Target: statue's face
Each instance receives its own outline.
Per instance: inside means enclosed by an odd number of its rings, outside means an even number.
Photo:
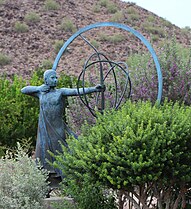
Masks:
[[[56,87],[58,82],[58,79],[56,73],[57,72],[53,73],[52,73],[48,76],[47,76],[46,80],[46,84],[51,87]]]

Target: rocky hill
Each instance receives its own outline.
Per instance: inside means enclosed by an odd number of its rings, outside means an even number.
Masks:
[[[178,42],[185,45],[189,45],[190,38],[188,33],[184,33],[183,30],[172,24],[166,20],[136,5],[129,2],[123,2],[119,0],[29,0],[0,0],[0,75],[5,74],[9,76],[16,74],[21,75],[25,77],[29,76],[39,67],[49,68],[53,62],[59,50],[60,46],[78,29],[97,22],[116,22],[125,24],[137,30],[151,42],[155,50],[162,46],[164,39],[175,35]],[[108,28],[101,28],[88,32],[85,36],[96,48],[107,53],[113,59],[125,60],[129,53],[135,52],[145,47],[133,35],[118,29]],[[79,74],[84,62],[91,53],[91,51],[81,38],[78,38],[68,49],[66,53],[62,56],[58,69],[67,73],[74,74]]]

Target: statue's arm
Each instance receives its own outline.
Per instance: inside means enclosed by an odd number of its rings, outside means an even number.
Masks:
[[[44,84],[40,86],[27,86],[21,89],[21,91],[24,95],[25,94],[32,96],[38,97],[41,91],[42,92],[47,92],[49,91],[49,87],[46,85]]]
[[[101,85],[96,85],[95,87],[81,88],[79,88],[79,94],[77,88],[61,88],[62,94],[62,95],[67,96],[76,96],[80,94],[80,95],[87,94],[95,92],[99,92],[103,90],[101,89],[105,89],[104,90],[106,89],[101,87]]]

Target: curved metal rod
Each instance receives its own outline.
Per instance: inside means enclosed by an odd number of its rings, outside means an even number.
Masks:
[[[86,67],[85,67],[91,58],[93,56],[89,56],[91,57],[85,62],[83,69],[78,78],[77,84],[77,88],[78,94],[80,99],[87,108],[88,108],[91,113],[91,114],[95,116],[93,112],[93,110],[89,105],[89,101],[88,103],[87,97],[85,93],[84,77],[85,75]],[[100,58],[98,54],[99,53],[98,51],[86,38],[80,34],[79,36],[91,47],[93,48],[96,53],[93,54],[97,54],[98,58],[100,59]],[[85,102],[82,98],[82,95],[80,95],[79,90],[79,83],[81,75],[83,75],[82,84],[83,92],[83,96],[85,100]],[[103,67],[101,66],[100,66],[101,68]]]
[[[87,98],[86,94],[83,95],[83,96],[79,94],[79,86],[81,75],[82,77],[83,92],[85,93],[84,81],[85,71],[87,70],[86,66],[91,58],[95,55],[97,55],[97,51],[96,53],[93,53],[88,59],[85,63],[83,69],[78,77],[77,86],[77,88],[80,99],[84,104],[90,111],[92,114],[93,109],[89,107],[88,103],[89,103],[87,99]],[[85,101],[81,98],[83,97],[85,100]]]
[[[119,63],[115,63],[125,74],[127,78],[126,81],[125,85],[125,89],[124,89],[117,105],[117,80],[115,84],[116,84],[116,92],[115,90],[116,94],[116,97],[115,102],[116,100],[114,107],[115,105],[115,109],[117,109],[121,103],[122,100],[127,89],[128,80],[129,82],[130,88],[128,96],[129,99],[131,92],[131,83],[129,75],[127,71],[125,70],[124,69],[124,68],[119,65],[121,64],[125,64],[127,70],[128,68],[128,67],[126,63],[124,62],[117,62]],[[106,78],[108,74],[109,74],[112,69],[109,71],[108,72],[105,77]]]
[[[99,55],[99,53],[97,49],[84,37],[81,35],[80,35],[85,42],[96,51],[97,56],[100,62],[101,59]],[[100,65],[100,83],[102,87],[104,86],[103,75],[103,67],[101,62],[99,63]],[[104,92],[102,89],[101,94],[101,98],[102,96],[101,103],[101,109],[103,110],[105,106],[104,96]]]
[[[123,68],[120,69],[123,70],[127,78],[126,80],[125,87],[119,100],[118,105],[117,103],[116,108],[117,110],[120,104],[121,104],[122,100],[124,97],[125,93],[127,89],[128,84],[129,82],[129,90],[128,99],[130,97],[131,93],[131,82],[128,71],[128,65],[124,62],[118,62],[119,66],[121,65],[119,64],[124,64],[127,70],[126,70]]]
[[[114,76],[115,90],[115,98],[113,107],[116,106],[117,100],[117,81],[116,77],[115,72],[113,69],[115,68],[115,65],[112,66],[110,62],[109,64],[110,64],[111,67],[107,73],[104,78],[104,82],[105,80],[111,71],[112,71]],[[107,61],[109,62],[109,60]]]
[[[119,65],[121,64],[125,64],[127,70],[128,68],[128,67],[126,63],[122,62],[117,62],[119,63],[115,63],[125,74],[127,77],[125,85],[125,89],[124,89],[117,105],[117,95],[115,101],[116,101],[115,106],[114,104],[116,110],[119,106],[122,100],[127,89],[127,86],[129,80],[129,82],[130,88],[128,96],[129,99],[131,92],[131,83],[129,75],[127,71],[125,70],[124,69],[124,68]],[[117,80],[116,82],[116,96],[117,94]],[[105,79],[110,72],[109,70],[105,77]]]

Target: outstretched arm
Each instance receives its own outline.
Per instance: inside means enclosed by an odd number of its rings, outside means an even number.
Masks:
[[[27,86],[21,89],[21,92],[24,94],[30,95],[31,96],[38,97],[41,91],[42,92],[48,92],[50,88],[50,87],[44,84],[40,86]]]
[[[96,85],[95,87],[81,88],[79,88],[79,93],[77,89],[78,88],[61,88],[62,94],[65,96],[75,96],[80,95],[87,94],[95,92],[99,92],[106,89],[104,88],[106,87],[102,88],[101,85]]]

